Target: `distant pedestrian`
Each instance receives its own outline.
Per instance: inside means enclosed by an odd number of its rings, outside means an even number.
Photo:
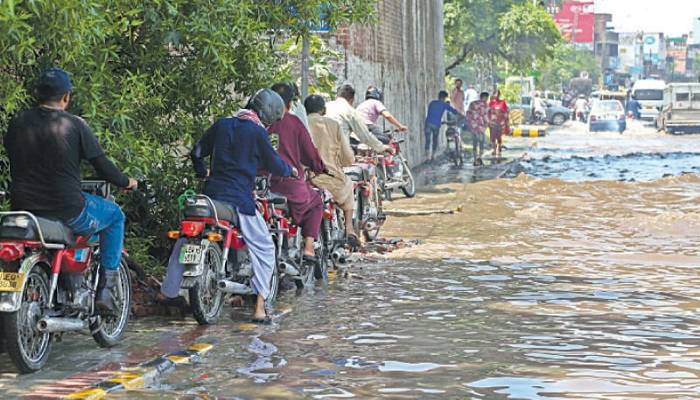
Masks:
[[[463,82],[461,79],[456,79],[455,86],[450,95],[451,105],[463,115],[465,114],[465,93],[462,88]]]
[[[466,109],[468,110],[469,106],[474,102],[479,100],[479,94],[475,88],[474,85],[469,85],[469,86],[465,93],[466,99]]]
[[[438,137],[443,116],[444,116],[445,112],[449,112],[458,116],[461,116],[458,110],[454,108],[447,103],[448,93],[444,90],[439,92],[438,99],[431,102],[428,107],[428,110],[425,122],[425,150],[427,157],[431,162],[434,158],[438,144]]]
[[[627,107],[626,107],[628,115],[632,115],[634,119],[639,120],[641,117],[641,105],[634,95],[632,95],[627,103]]]
[[[509,109],[505,100],[501,99],[501,95],[500,90],[497,89],[489,104],[490,112],[490,140],[493,147],[493,152],[492,154],[500,157],[502,145],[502,136],[508,132],[509,132]]]
[[[489,124],[490,111],[488,102],[490,93],[482,92],[479,100],[471,103],[466,115],[472,136],[474,164],[476,166],[483,164],[482,158],[485,144],[485,132]]]

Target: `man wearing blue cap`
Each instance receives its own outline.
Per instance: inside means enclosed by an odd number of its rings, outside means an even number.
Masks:
[[[118,205],[108,199],[81,192],[80,162],[87,159],[102,178],[121,188],[136,189],[137,181],[124,175],[106,156],[95,135],[84,120],[65,111],[70,102],[73,88],[69,75],[62,69],[50,68],[41,75],[37,83],[36,92],[38,106],[21,112],[10,122],[4,141],[10,162],[11,184],[11,206],[13,210],[26,210],[38,216],[62,221],[77,234],[87,236],[100,233],[101,268],[95,305],[100,313],[109,314],[114,312],[115,307],[110,290],[116,285],[123,244],[125,217]]]

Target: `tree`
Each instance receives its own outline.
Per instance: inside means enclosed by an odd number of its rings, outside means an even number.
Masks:
[[[272,0],[154,0],[7,0],[0,2],[0,130],[3,134],[12,115],[32,104],[32,80],[44,69],[53,65],[61,66],[72,74],[75,91],[70,111],[85,118],[95,131],[108,154],[128,173],[144,181],[142,196],[126,196],[122,198],[129,221],[126,245],[141,261],[160,266],[171,246],[162,235],[179,217],[175,199],[187,188],[199,189],[187,159],[183,156],[215,118],[232,114],[240,107],[245,96],[286,76],[286,54],[276,51],[277,43],[290,36],[306,32],[321,21],[320,10],[330,27],[357,21],[363,22],[372,17],[376,0]],[[6,159],[0,175],[0,189],[7,189],[9,177]]]
[[[527,0],[445,0],[445,22],[446,54],[448,58],[447,73],[468,60],[489,60],[493,63],[504,61],[508,63],[510,68],[516,70],[529,69],[534,61],[552,58],[554,48],[561,40],[561,35],[552,18],[543,8],[533,5]]]
[[[572,78],[579,77],[582,72],[587,72],[594,82],[598,81],[602,75],[602,71],[600,65],[589,50],[576,48],[574,45],[565,43],[556,47],[551,61],[537,63],[536,69],[541,77],[539,82],[544,89],[551,90],[560,90],[562,87],[566,87]]]

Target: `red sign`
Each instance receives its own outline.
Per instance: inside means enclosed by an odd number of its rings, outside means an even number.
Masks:
[[[573,43],[592,43],[594,39],[594,27],[595,23],[594,8],[594,0],[564,0],[560,10],[554,17],[555,21],[559,27],[565,39]]]

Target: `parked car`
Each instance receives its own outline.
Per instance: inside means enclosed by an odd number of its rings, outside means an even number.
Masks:
[[[622,104],[619,100],[598,100],[592,105],[588,121],[590,132],[601,131],[616,131],[621,133],[626,130],[626,119],[625,110]]]
[[[671,83],[665,88],[664,95],[663,105],[657,120],[657,124],[658,128],[664,130],[668,133],[673,134],[683,132],[700,131],[700,83]]]
[[[552,125],[563,125],[566,121],[570,119],[571,112],[568,108],[564,107],[560,104],[547,100],[545,100],[546,108],[546,122]],[[525,121],[532,121],[532,98],[529,96],[522,96],[520,103],[513,104],[509,105],[511,110],[521,110],[523,113]]]
[[[633,85],[632,94],[640,104],[642,108],[640,112],[642,120],[654,121],[658,118],[659,111],[663,104],[664,92],[666,84],[663,80],[653,79],[648,79],[644,80],[639,80]]]

